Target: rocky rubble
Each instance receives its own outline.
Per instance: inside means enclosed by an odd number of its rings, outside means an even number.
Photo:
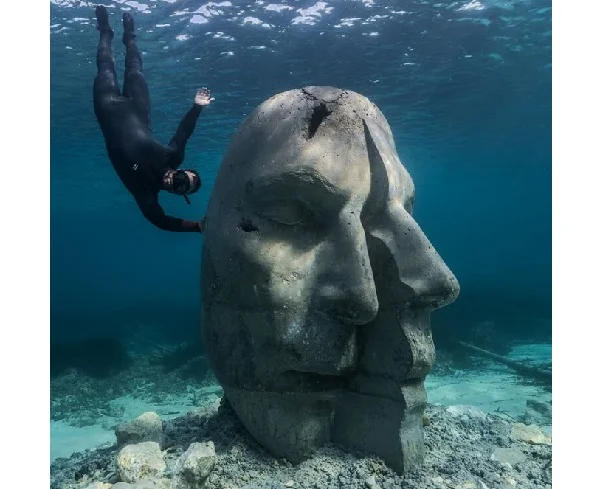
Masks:
[[[160,451],[165,469],[127,483],[119,477],[118,456],[127,447],[95,450],[77,454],[68,459],[59,459],[51,467],[51,489],[345,489],[550,489],[552,474],[551,438],[540,429],[530,426],[525,428],[498,415],[486,414],[470,406],[428,406],[425,427],[426,459],[420,469],[404,476],[397,475],[378,458],[358,453],[346,453],[334,445],[327,445],[315,452],[311,458],[297,465],[272,457],[250,438],[227,404],[223,402],[163,423],[164,450]],[[532,431],[545,435],[544,443],[535,443],[514,434]],[[155,442],[153,452],[158,456],[158,446]]]

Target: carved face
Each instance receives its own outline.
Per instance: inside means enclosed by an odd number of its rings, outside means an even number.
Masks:
[[[384,393],[395,380],[423,379],[432,365],[434,353],[429,326],[429,311],[455,300],[459,285],[411,215],[414,198],[414,182],[399,160],[389,125],[377,107],[357,93],[326,87],[310,87],[279,94],[264,102],[246,119],[233,139],[220,168],[207,213],[203,262],[204,337],[209,355],[222,386],[249,391],[288,393],[324,393],[346,388]],[[381,383],[364,382],[373,376],[381,376]]]

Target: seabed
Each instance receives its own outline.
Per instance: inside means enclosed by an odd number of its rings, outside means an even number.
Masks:
[[[208,489],[283,489],[287,488],[350,489],[468,489],[551,488],[551,456],[551,391],[549,387],[525,379],[507,367],[486,359],[477,359],[469,368],[459,369],[441,355],[425,382],[429,404],[424,421],[426,452],[424,465],[417,471],[399,477],[379,459],[361,454],[344,452],[333,445],[324,447],[310,459],[295,466],[282,459],[276,460],[253,441],[225,403],[220,403],[223,392],[202,357],[190,358],[167,370],[155,355],[137,356],[130,368],[108,379],[98,380],[70,371],[51,381],[51,489],[85,489],[96,480],[115,485],[119,480],[115,470],[116,446],[115,427],[146,412],[155,412],[164,420],[166,470],[162,477],[168,480],[176,468],[177,460],[192,442],[214,442],[217,463],[202,487]],[[551,344],[517,344],[506,357],[533,365],[551,364]],[[540,436],[529,438],[519,433],[523,424],[533,426]]]

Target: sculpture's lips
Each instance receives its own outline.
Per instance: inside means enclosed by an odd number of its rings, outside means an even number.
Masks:
[[[335,375],[327,375],[311,372],[305,372],[293,370],[289,370],[281,374],[279,379],[282,383],[282,388],[287,391],[298,392],[315,392],[335,390],[341,389],[342,385],[344,381],[344,377]]]

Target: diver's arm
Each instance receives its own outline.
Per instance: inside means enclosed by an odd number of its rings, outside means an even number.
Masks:
[[[162,230],[174,232],[202,232],[202,226],[200,222],[194,221],[190,221],[166,215],[164,211],[158,202],[157,196],[148,191],[142,195],[136,196],[135,199],[142,213],[147,220],[157,227]]]
[[[170,167],[174,169],[178,168],[184,160],[185,146],[188,140],[191,136],[195,128],[197,120],[204,106],[208,105],[211,101],[209,89],[200,89],[197,93],[193,105],[184,116],[181,121],[174,136],[170,141],[168,146],[172,152],[170,160]]]

